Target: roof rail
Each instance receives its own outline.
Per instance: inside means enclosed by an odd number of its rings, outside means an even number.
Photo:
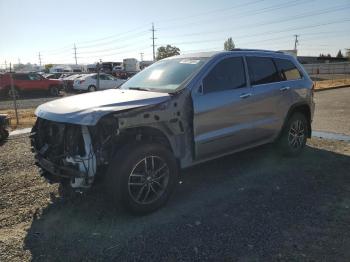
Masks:
[[[228,50],[231,51],[248,51],[255,52],[253,51],[263,52],[278,53],[284,53],[281,51],[274,51],[270,50],[256,49],[247,49],[236,48]]]

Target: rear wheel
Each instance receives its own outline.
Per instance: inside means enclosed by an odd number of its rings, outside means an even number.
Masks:
[[[125,150],[121,150],[114,160],[109,168],[106,181],[113,200],[121,204],[129,211],[136,214],[143,214],[151,212],[159,208],[165,204],[169,198],[177,182],[178,169],[176,161],[172,153],[164,146],[157,144],[137,144]]]
[[[8,138],[9,134],[8,130],[5,129],[1,129],[0,127],[0,142]]]
[[[96,91],[96,87],[94,85],[90,85],[88,88],[88,91],[91,92],[95,92]]]
[[[307,138],[308,132],[308,121],[304,114],[297,112],[292,115],[287,122],[285,126],[281,136],[279,140],[279,146],[283,154],[294,156],[299,154],[305,146]]]
[[[51,96],[58,96],[59,94],[59,90],[57,86],[53,86],[49,88],[49,92]]]

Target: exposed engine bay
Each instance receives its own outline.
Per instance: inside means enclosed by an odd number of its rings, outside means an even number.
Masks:
[[[193,143],[192,126],[188,125],[188,118],[192,117],[192,111],[183,104],[192,105],[183,99],[176,99],[147,107],[138,108],[126,111],[111,113],[100,118],[96,125],[84,125],[52,121],[39,116],[31,134],[32,149],[35,154],[36,162],[42,171],[42,176],[52,183],[59,182],[63,180],[69,181],[72,188],[79,189],[89,188],[98,178],[103,177],[113,157],[120,149],[138,140],[156,141],[168,147],[180,161],[192,162],[192,147],[185,147]]]

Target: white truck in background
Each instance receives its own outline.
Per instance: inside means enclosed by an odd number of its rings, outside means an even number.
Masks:
[[[136,73],[140,71],[140,65],[138,60],[134,58],[125,58],[127,59],[123,59],[123,70],[129,73]]]

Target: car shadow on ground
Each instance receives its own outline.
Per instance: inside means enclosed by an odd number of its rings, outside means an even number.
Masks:
[[[309,147],[299,157],[288,158],[278,155],[269,145],[239,153],[190,168],[182,172],[179,184],[172,198],[164,208],[146,216],[136,217],[114,208],[99,189],[71,200],[52,196],[52,203],[33,217],[33,221],[26,235],[24,249],[29,250],[34,261],[89,260],[121,261],[128,260],[155,261],[201,260],[252,261],[291,260],[295,261],[318,260],[343,260],[350,257],[349,247],[350,241],[350,182],[349,177],[350,157],[332,152]]]

